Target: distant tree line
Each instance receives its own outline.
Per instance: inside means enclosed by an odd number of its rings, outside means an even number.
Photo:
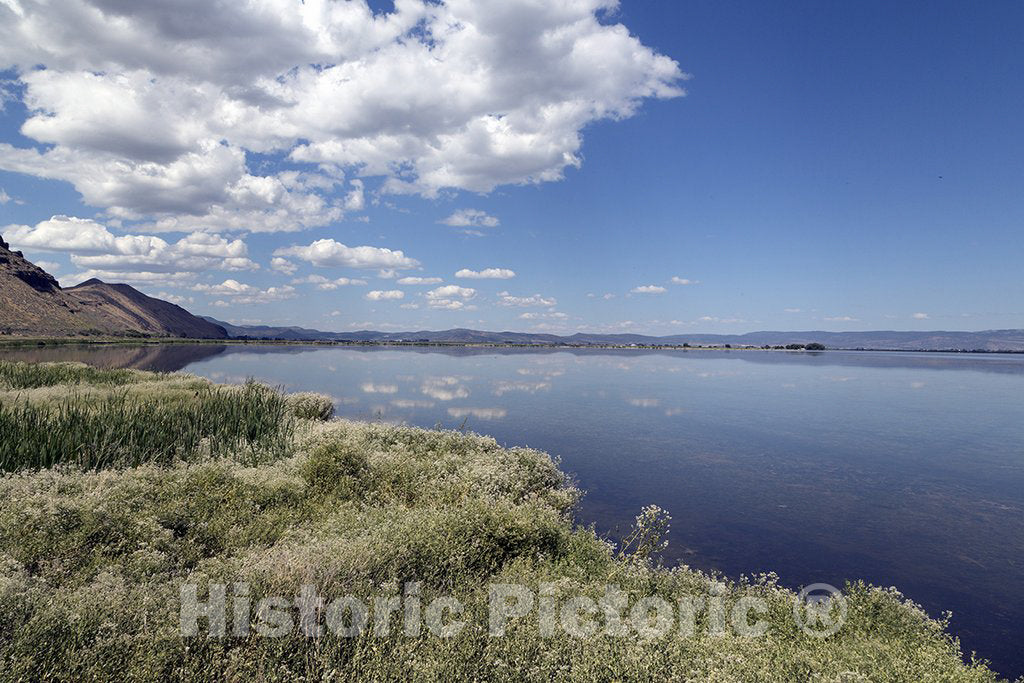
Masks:
[[[765,350],[796,350],[819,351],[827,350],[824,344],[816,342],[811,343],[805,344],[792,343],[787,345],[763,345],[761,348]]]

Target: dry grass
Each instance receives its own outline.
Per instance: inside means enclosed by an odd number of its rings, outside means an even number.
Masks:
[[[0,680],[268,680],[295,681],[356,680],[993,681],[996,677],[981,664],[963,664],[957,644],[938,623],[894,592],[856,584],[847,587],[849,618],[838,634],[824,640],[806,636],[795,627],[791,614],[793,595],[768,576],[749,581],[726,582],[686,568],[660,569],[643,556],[659,542],[654,516],[633,537],[644,552],[624,555],[590,531],[573,527],[572,512],[579,496],[546,453],[501,447],[492,439],[475,435],[336,420],[322,423],[299,419],[288,449],[280,458],[251,467],[242,456],[91,471],[60,467],[0,477]],[[438,638],[426,630],[411,638],[395,628],[382,635],[304,637],[182,638],[178,618],[182,583],[229,583],[250,583],[253,602],[265,596],[296,596],[303,584],[315,584],[323,596],[391,597],[407,581],[419,582],[424,605],[440,594],[460,599],[468,627],[455,638]],[[555,597],[600,596],[607,584],[616,584],[635,602],[640,596],[703,596],[719,585],[725,606],[752,595],[765,600],[769,633],[761,638],[709,634],[709,612],[698,612],[695,635],[573,637],[562,631],[542,638],[535,613],[511,622],[504,638],[487,635],[487,589],[491,583],[549,584]],[[187,377],[150,378],[136,385],[191,382]]]

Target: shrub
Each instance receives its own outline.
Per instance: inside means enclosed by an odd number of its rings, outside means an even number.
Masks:
[[[324,421],[331,419],[334,415],[335,408],[333,399],[328,395],[310,392],[288,394],[287,400],[290,411],[296,417],[302,419]]]
[[[526,448],[502,449],[493,439],[471,434],[334,420],[293,427],[294,407],[281,393],[256,383],[227,388],[140,372],[134,384],[97,388],[74,382],[58,401],[34,387],[15,400],[0,392],[0,464],[19,471],[0,477],[0,680],[209,680],[548,680],[995,681],[997,677],[981,663],[963,663],[958,642],[937,622],[897,593],[857,583],[846,586],[849,618],[841,631],[824,640],[800,633],[792,621],[793,594],[770,576],[730,583],[684,567],[667,569],[652,563],[669,530],[665,511],[647,507],[620,550],[587,529],[573,528],[571,514],[579,495],[548,455]],[[455,597],[464,607],[465,629],[455,638],[438,638],[426,630],[407,637],[398,626],[383,634],[266,637],[186,638],[178,631],[182,584],[196,584],[204,601],[210,583],[249,583],[253,605],[264,596],[296,596],[303,584],[314,584],[323,596],[394,597],[407,580],[419,583],[423,606],[439,595]],[[714,587],[727,613],[744,596],[764,599],[770,636],[746,638],[711,633],[709,609],[698,613],[694,635],[575,638],[561,630],[542,636],[537,611],[509,622],[504,638],[487,632],[489,584],[546,585],[554,598],[599,597],[610,583],[632,598],[657,596],[674,603],[682,596],[706,596]],[[269,447],[272,457],[253,457]]]

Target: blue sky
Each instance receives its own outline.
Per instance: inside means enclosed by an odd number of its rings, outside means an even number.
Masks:
[[[183,20],[179,3],[154,2],[128,10],[106,0],[73,0],[56,10],[28,0],[0,1],[0,63],[5,106],[0,114],[0,234],[69,284],[88,276],[126,282],[220,319],[334,329],[440,329],[454,327],[548,331],[739,332],[764,329],[981,329],[1023,327],[1024,112],[1024,5],[1018,2],[701,2],[573,0],[562,3],[452,0],[444,5],[312,2],[265,0],[247,15],[197,2]]]

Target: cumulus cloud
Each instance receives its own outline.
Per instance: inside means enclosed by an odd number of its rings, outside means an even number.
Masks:
[[[296,296],[296,289],[290,286],[274,287],[263,289],[231,279],[227,279],[221,283],[213,285],[203,284],[197,284],[192,287],[193,291],[204,293],[212,297],[229,297],[233,303],[244,305],[255,304],[261,304],[290,299]],[[224,306],[231,305],[224,301],[215,301],[213,305]]]
[[[194,297],[186,297],[171,293],[162,291],[160,291],[155,296],[156,298],[161,299],[180,306],[186,306],[194,303]]]
[[[698,281],[686,278],[682,278],[674,275],[671,279],[671,284],[682,285],[690,285],[697,284],[700,282]]]
[[[412,276],[408,277],[404,277],[397,280],[397,284],[404,285],[429,285],[438,284],[444,281],[439,277],[421,277]]]
[[[439,223],[455,227],[483,227],[487,228],[499,226],[500,222],[498,218],[490,215],[483,211],[474,209],[461,209],[457,210],[447,217],[439,221]]]
[[[281,257],[272,257],[270,265],[271,270],[287,275],[293,275],[298,269],[297,265]]]
[[[476,294],[476,290],[472,288],[467,288],[456,285],[445,285],[429,291],[426,295],[429,299],[452,298],[472,299]]]
[[[545,297],[539,294],[525,297],[515,296],[506,291],[499,293],[499,304],[505,306],[528,307],[551,307],[557,305],[557,300],[552,297]]]
[[[824,317],[824,321],[837,322],[849,322],[858,321],[857,318],[846,315],[840,316],[834,316]]]
[[[467,288],[455,285],[445,285],[426,292],[427,303],[431,308],[447,310],[458,310],[466,307],[466,301],[473,299],[476,295],[476,290],[473,288]]]
[[[12,199],[3,188],[0,188],[0,205],[4,205],[8,203]]]
[[[334,279],[329,279],[320,275],[311,275],[304,278],[292,280],[292,284],[315,284],[318,290],[332,291],[344,286],[361,285],[366,285],[367,281],[360,279],[353,279],[345,277]]]
[[[930,318],[928,313],[919,312],[918,313],[914,313],[911,317],[916,320],[926,320]]]
[[[461,269],[455,273],[455,277],[466,279],[511,279],[515,277],[516,273],[510,269],[498,268],[487,268],[480,271],[476,271],[468,269]]]
[[[525,312],[519,315],[519,319],[528,320],[550,319],[555,320],[563,320],[568,318],[568,315],[562,312],[554,311],[544,313],[530,312]]]
[[[388,290],[384,291],[380,290],[375,290],[368,292],[365,296],[365,298],[372,301],[391,300],[398,300],[404,298],[404,292],[400,290]]]
[[[35,260],[34,263],[40,268],[51,274],[56,273],[61,267],[59,263],[51,261],[41,260]]]
[[[40,147],[0,146],[0,169],[71,182],[87,202],[123,219],[151,219],[150,230],[283,231],[326,225],[365,205],[363,179],[380,178],[383,191],[434,196],[448,188],[487,193],[499,185],[555,181],[581,162],[582,130],[594,121],[632,117],[644,99],[679,97],[684,76],[676,62],[643,45],[627,28],[608,19],[615,0],[576,0],[548,4],[533,0],[400,0],[391,12],[374,12],[364,0],[346,2],[259,0],[247,3],[156,0],[134,3],[111,0],[19,0],[0,3],[0,69],[12,68],[29,115],[20,131]],[[288,160],[297,170],[265,174],[250,165],[249,152]],[[465,215],[486,227],[489,216]]]
[[[192,233],[172,244],[156,236],[142,235],[116,235],[105,226],[93,220],[59,215],[33,226],[21,225],[8,225],[1,229],[7,240],[18,248],[39,251],[68,253],[74,265],[88,270],[112,273],[196,273],[209,270],[238,271],[255,270],[260,267],[248,258],[247,244],[240,239],[230,240],[215,234]]]
[[[631,291],[631,293],[644,294],[659,294],[664,293],[667,291],[665,287],[654,285],[635,286]]]
[[[276,249],[274,255],[280,257],[294,257],[320,267],[347,267],[365,269],[370,268],[393,269],[411,269],[420,265],[417,260],[407,257],[402,251],[370,246],[349,247],[332,239],[320,239],[307,246],[294,246]]]
[[[88,269],[60,279],[65,284],[77,284],[92,279],[98,279],[110,283],[127,283],[139,286],[186,286],[195,279],[195,273],[187,272],[118,271]]]

